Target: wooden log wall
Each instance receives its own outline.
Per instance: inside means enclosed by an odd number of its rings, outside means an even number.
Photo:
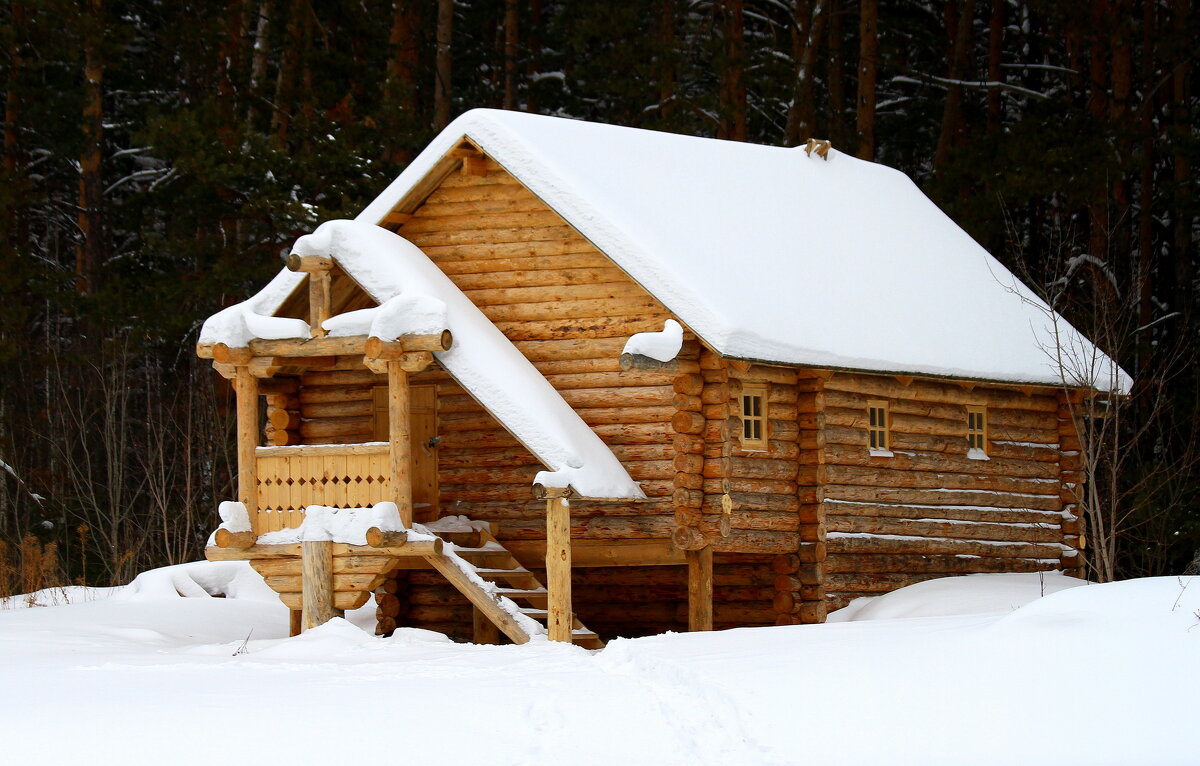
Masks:
[[[264,444],[276,446],[292,445],[301,443],[300,429],[301,413],[298,393],[299,381],[294,377],[280,377],[269,381],[269,390],[265,396]],[[267,383],[261,383],[260,387],[268,387]]]
[[[672,531],[673,454],[668,431],[673,413],[673,372],[620,370],[619,357],[626,338],[636,332],[661,330],[669,311],[492,160],[483,160],[451,174],[395,229],[427,254],[539,370],[612,450],[655,502],[635,504],[572,503],[572,536],[583,538],[666,538]],[[541,465],[464,391],[447,379],[439,383],[440,477],[444,513],[465,512],[476,518],[501,522],[500,539],[544,539],[544,505],[531,501],[530,484]]]
[[[1064,476],[1073,477],[1071,456],[1059,456],[1065,426],[1059,399],[1047,388],[1024,393],[1007,389],[838,372],[824,384],[823,456],[825,541],[824,582],[829,609],[842,607],[855,597],[882,593],[922,579],[953,574],[1053,570],[1075,561],[1078,539],[1071,534],[1072,516],[1064,514]],[[891,411],[891,457],[873,457],[868,450],[867,401],[886,399]],[[970,459],[967,454],[965,406],[971,404],[987,405],[989,460]]]
[[[300,377],[300,388],[297,396],[300,416],[299,427],[300,442],[306,444],[348,444],[374,441],[373,387],[386,385],[386,376],[376,374],[364,368],[357,370],[326,370],[305,372]]]

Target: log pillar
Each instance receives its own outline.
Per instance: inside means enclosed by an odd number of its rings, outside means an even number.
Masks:
[[[403,526],[409,528],[412,524],[411,448],[410,441],[410,397],[407,372],[403,369],[401,360],[389,360],[387,364],[388,385],[389,437],[389,451],[392,501],[396,504]]]
[[[476,644],[480,644],[495,645],[500,643],[500,632],[496,625],[482,612],[478,608],[472,607],[473,621],[473,635],[472,642]]]
[[[255,450],[258,445],[258,382],[247,366],[236,366],[234,384],[236,403],[238,477],[238,500],[246,507],[254,533],[259,534],[266,530],[259,529],[257,501],[257,471]]]
[[[332,543],[328,541],[302,541],[302,629],[307,630],[327,622],[339,614],[334,608],[333,571]]]
[[[547,524],[546,570],[548,597],[548,608],[547,627],[550,640],[572,642],[573,615],[572,604],[570,518],[569,504],[565,490],[549,490],[547,498]]]
[[[688,631],[709,631],[713,629],[713,550],[711,546],[706,546],[699,550],[687,550],[686,555],[688,570]]]

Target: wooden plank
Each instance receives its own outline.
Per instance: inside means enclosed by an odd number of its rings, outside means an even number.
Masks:
[[[570,642],[573,616],[571,592],[571,527],[569,502],[563,497],[548,497],[546,503],[546,524],[547,536],[545,564],[547,573],[548,606],[547,627],[550,640]]]
[[[427,561],[511,640],[517,644],[527,643],[530,637],[516,621],[514,617],[500,607],[494,598],[477,583],[470,578],[454,563],[450,561],[443,555],[428,555]]]
[[[711,546],[706,546],[697,551],[687,551],[688,579],[688,631],[705,631],[712,630],[713,624],[713,550]]]

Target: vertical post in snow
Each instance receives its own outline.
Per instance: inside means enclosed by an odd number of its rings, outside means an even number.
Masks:
[[[302,628],[306,630],[325,623],[337,615],[334,608],[333,567],[332,541],[302,541]]]
[[[238,365],[235,372],[234,384],[236,404],[238,478],[238,501],[244,505],[250,518],[253,532],[260,534],[264,531],[260,527],[257,505],[256,449],[258,442],[258,382],[247,366]]]
[[[572,642],[573,615],[572,604],[570,519],[569,504],[565,496],[570,491],[566,489],[554,489],[547,492],[547,535],[546,558],[548,601],[547,627],[550,640]]]
[[[391,360],[387,362],[388,378],[389,448],[392,500],[398,508],[402,523],[405,528],[411,527],[412,522],[411,450],[410,437],[410,396],[407,371],[403,371],[400,360]]]
[[[713,626],[713,550],[710,545],[698,550],[687,550],[686,555],[688,567],[688,631],[710,631]]]

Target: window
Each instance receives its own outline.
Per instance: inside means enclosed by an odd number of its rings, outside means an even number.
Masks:
[[[888,405],[887,401],[877,400],[870,400],[868,404],[868,428],[870,453],[877,456],[891,456],[889,427],[890,423]]]
[[[966,409],[967,413],[967,425],[968,457],[976,459],[986,459],[987,431],[987,422],[986,407],[981,405],[968,405]]]
[[[767,430],[767,420],[766,387],[761,385],[745,385],[740,396],[741,408],[742,432],[741,442],[743,449],[752,450],[764,450],[768,449]]]

